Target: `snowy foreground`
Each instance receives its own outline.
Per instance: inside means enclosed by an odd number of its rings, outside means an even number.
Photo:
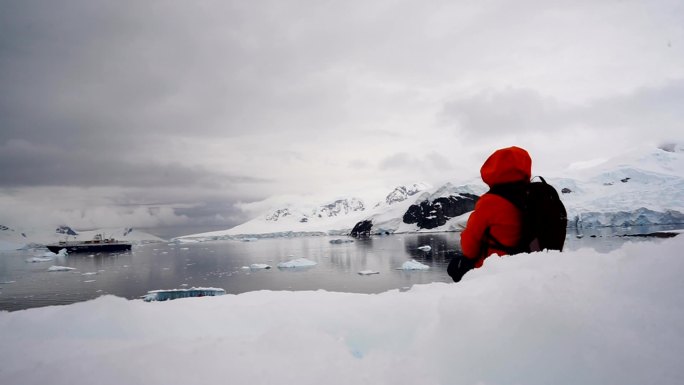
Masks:
[[[632,242],[609,254],[600,254],[587,249],[564,253],[540,253],[503,258],[490,258],[482,269],[469,273],[460,284],[438,283],[416,286],[407,292],[392,291],[376,295],[324,292],[261,292],[148,303],[109,296],[78,304],[0,313],[0,384],[346,384],[684,384],[684,367],[680,364],[684,351],[684,280],[683,235],[672,240]]]

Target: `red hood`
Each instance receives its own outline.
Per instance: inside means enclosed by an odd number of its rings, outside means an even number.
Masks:
[[[521,148],[513,146],[513,147],[500,149],[496,151],[486,160],[481,169],[481,176],[483,181],[490,186],[506,183],[522,181],[529,181],[531,177],[531,159],[527,151]]]

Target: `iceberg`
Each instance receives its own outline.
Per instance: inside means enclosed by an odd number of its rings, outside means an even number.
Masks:
[[[305,258],[295,258],[297,259],[293,259],[286,262],[282,262],[277,265],[280,268],[290,268],[311,267],[317,265],[317,263],[313,261],[309,260]]]
[[[146,302],[157,301],[164,301],[183,298],[213,296],[226,295],[225,289],[208,287],[207,288],[201,287],[193,287],[188,289],[181,289],[159,290],[150,291],[141,298]]]
[[[378,271],[368,270],[363,270],[358,272],[359,275],[368,275],[381,274]]]
[[[354,241],[350,239],[333,239],[329,241],[329,243],[334,244],[340,244],[349,243],[353,243]]]
[[[430,268],[429,266],[421,263],[413,259],[411,260],[406,262],[401,266],[400,270],[426,270]]]
[[[32,263],[49,262],[53,260],[55,258],[49,257],[33,257],[31,258],[26,259],[27,264],[28,263]]]
[[[48,271],[53,272],[66,271],[70,271],[75,270],[75,268],[63,266],[59,266],[53,265],[48,270]]]
[[[271,267],[270,265],[266,264],[252,264],[248,267],[253,270],[266,269],[270,269]]]

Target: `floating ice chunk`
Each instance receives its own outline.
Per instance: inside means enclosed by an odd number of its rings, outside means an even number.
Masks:
[[[418,249],[424,251],[424,252],[428,252],[432,250],[431,246],[427,245],[423,245],[423,246],[418,247]]]
[[[405,262],[400,269],[403,270],[425,270],[429,269],[429,266],[423,264],[417,261],[412,259],[412,260]]]
[[[193,287],[188,289],[181,289],[161,290],[149,291],[146,295],[142,296],[143,300],[147,302],[154,301],[163,301],[181,298],[213,296],[223,295],[226,293],[224,289],[218,288],[213,288]]]
[[[244,270],[248,270],[251,268],[248,266],[242,266],[241,269]]]
[[[181,247],[180,250],[189,250],[189,248],[187,247]]]
[[[282,262],[277,265],[280,268],[290,268],[307,267],[311,267],[317,265],[317,263],[313,261],[309,260],[305,258],[295,258],[297,259],[293,259],[286,262]]]
[[[353,240],[349,239],[332,239],[334,240],[330,240],[329,243],[334,244],[352,243],[354,242]]]
[[[96,280],[86,280],[82,282],[86,283],[89,283],[96,282]]]
[[[63,266],[59,266],[53,265],[47,270],[52,272],[63,271],[68,271],[75,270],[75,268]]]
[[[55,258],[51,257],[34,257],[32,258],[26,259],[27,264],[28,263],[32,263],[49,262],[53,260]]]
[[[80,274],[83,276],[96,275],[99,273],[97,272],[87,272]]]
[[[250,269],[254,270],[263,269],[270,269],[271,267],[270,265],[266,264],[251,264],[250,267]]]
[[[363,270],[358,272],[359,275],[368,275],[379,274],[379,272],[378,271],[368,270]]]

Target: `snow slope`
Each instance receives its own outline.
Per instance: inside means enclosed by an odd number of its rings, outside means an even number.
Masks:
[[[616,159],[576,163],[561,173],[564,177],[544,176],[558,190],[565,205],[568,212],[569,226],[586,228],[659,224],[684,224],[684,152],[680,146],[672,146],[671,151],[650,148],[631,151]],[[185,236],[180,238],[205,240],[249,237],[324,234],[336,235],[349,233],[356,223],[365,220],[372,220],[374,233],[397,233],[431,231],[460,231],[467,221],[468,214],[453,218],[440,227],[427,230],[403,222],[403,217],[410,206],[426,200],[433,201],[440,197],[456,197],[464,193],[480,195],[488,191],[483,182],[475,183],[449,183],[429,190],[426,185],[401,186],[389,193],[385,201],[374,206],[336,216],[308,217],[303,223],[301,214],[291,214],[302,211],[295,208],[281,209],[227,230]]]
[[[152,303],[109,296],[82,303],[0,313],[0,384],[72,384],[76,383],[168,385],[205,384],[428,384],[684,384],[684,368],[680,362],[684,351],[684,283],[682,279],[684,238],[679,237],[662,241],[629,243],[606,255],[587,249],[562,253],[538,253],[488,259],[484,268],[468,273],[460,284],[417,285],[407,292],[392,291],[374,295],[318,291],[314,292],[265,291]]]

